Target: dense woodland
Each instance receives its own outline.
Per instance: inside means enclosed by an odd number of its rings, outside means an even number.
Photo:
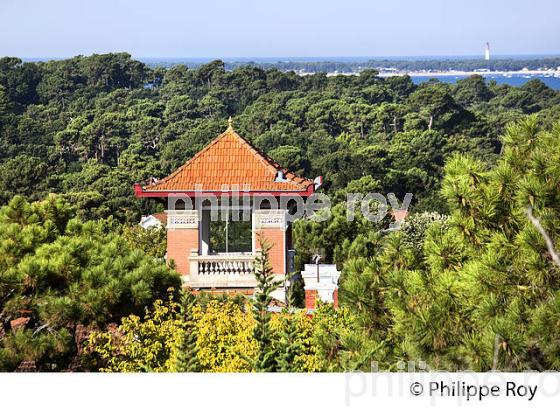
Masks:
[[[138,202],[132,194],[132,183],[167,175],[225,129],[227,117],[231,115],[239,133],[286,166],[308,176],[324,175],[327,192],[345,188],[350,181],[369,175],[378,181],[383,192],[413,192],[422,209],[443,209],[437,198],[444,160],[453,152],[468,152],[489,162],[494,161],[501,146],[499,139],[506,123],[536,112],[545,124],[551,124],[558,116],[559,93],[534,80],[519,88],[485,83],[481,77],[472,77],[454,86],[437,82],[414,85],[408,77],[378,78],[375,71],[365,71],[357,77],[327,77],[323,74],[301,77],[291,73],[247,67],[225,72],[223,62],[217,61],[193,70],[181,65],[168,69],[152,69],[124,54],[110,54],[41,63],[24,63],[14,58],[0,59],[0,203],[6,204],[16,193],[32,199],[42,199],[48,191],[67,195],[87,218],[115,216],[120,221],[134,221],[153,204]]]
[[[486,82],[478,75],[451,85],[433,81],[414,86],[409,77],[381,78],[371,69],[358,76],[301,75],[247,66],[228,71],[220,60],[198,67],[151,68],[125,54],[110,54],[41,63],[23,63],[17,58],[0,58],[0,215],[0,370],[13,370],[25,366],[43,370],[168,371],[330,371],[368,368],[374,359],[383,368],[394,369],[399,360],[425,360],[431,368],[488,370],[559,369],[560,267],[557,252],[560,240],[560,93],[534,79],[520,88]],[[162,262],[164,231],[143,231],[134,226],[141,214],[162,209],[160,203],[135,199],[132,184],[168,174],[225,129],[230,114],[239,133],[291,170],[309,177],[324,175],[324,190],[333,200],[332,217],[325,222],[298,221],[293,228],[300,265],[318,248],[342,269],[339,310],[323,306],[312,318],[300,313],[270,315],[265,308],[274,287],[265,254],[257,272],[262,296],[250,302],[241,298],[194,297],[180,290],[180,277]],[[411,216],[399,231],[386,230],[386,221],[374,224],[359,216],[353,221],[346,220],[346,196],[350,192],[414,193]],[[301,302],[296,288],[290,294],[290,306],[297,307]]]

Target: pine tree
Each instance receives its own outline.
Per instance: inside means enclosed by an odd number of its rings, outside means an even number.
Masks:
[[[192,309],[196,303],[196,297],[187,289],[182,299],[183,313],[184,314],[185,328],[180,347],[177,355],[176,366],[176,370],[179,372],[196,372],[200,371],[200,367],[197,356],[198,352],[196,326],[192,317]]]
[[[303,308],[305,304],[305,297],[304,282],[300,273],[293,272],[286,275],[286,280],[290,283],[286,290],[286,304],[288,309],[299,308]]]
[[[448,219],[427,221],[421,245],[409,240],[406,229],[388,236],[383,245],[383,252],[369,262],[357,259],[346,264],[341,287],[341,302],[354,310],[367,328],[373,328],[382,316],[378,314],[367,317],[371,305],[387,315],[388,331],[384,338],[393,354],[388,365],[397,360],[424,360],[433,369],[455,370],[459,369],[517,371],[528,369],[558,369],[560,365],[558,343],[560,336],[556,323],[560,314],[560,267],[556,262],[560,231],[560,123],[549,130],[539,128],[536,117],[530,117],[523,121],[509,126],[503,139],[504,147],[501,158],[493,168],[472,156],[455,155],[446,163],[441,192],[451,213]],[[375,331],[370,338],[374,340],[380,333]]]
[[[77,367],[77,355],[82,349],[82,335],[95,328],[100,328],[127,315],[143,313],[146,306],[168,294],[168,290],[180,288],[180,277],[141,251],[130,248],[111,226],[112,220],[82,222],[74,217],[74,210],[59,197],[52,195],[43,201],[29,203],[20,197],[14,197],[8,206],[0,208],[0,322],[9,323],[18,319],[20,327],[4,326],[6,334],[0,338],[0,371],[14,370],[21,362],[35,362],[39,370],[64,370]]]
[[[294,362],[296,358],[302,352],[302,347],[298,339],[298,328],[294,317],[288,316],[291,314],[287,314],[287,316],[282,319],[282,323],[280,337],[276,351],[276,364],[278,372],[292,372],[296,371]]]
[[[260,239],[261,254],[255,260],[255,277],[257,281],[257,289],[254,296],[252,304],[252,311],[256,323],[253,331],[253,335],[258,344],[258,353],[256,358],[252,362],[253,370],[259,372],[271,372],[276,370],[276,353],[272,343],[272,333],[270,323],[271,313],[267,310],[272,300],[272,292],[278,288],[280,283],[275,278],[269,258],[269,253],[271,246],[267,240]]]

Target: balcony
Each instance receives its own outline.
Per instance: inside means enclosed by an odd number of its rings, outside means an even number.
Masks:
[[[206,255],[198,255],[198,250],[192,250],[189,257],[190,267],[190,274],[183,277],[185,285],[195,288],[251,288],[256,287],[257,283],[254,276],[254,265],[255,255],[251,254],[237,253],[229,253]]]

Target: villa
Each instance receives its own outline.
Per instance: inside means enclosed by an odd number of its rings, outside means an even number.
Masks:
[[[183,277],[184,284],[194,290],[225,293],[236,292],[252,294],[256,286],[253,270],[254,259],[260,252],[261,241],[265,241],[271,246],[269,256],[273,271],[283,281],[287,273],[294,271],[294,251],[292,246],[290,214],[298,207],[298,199],[304,199],[312,195],[321,184],[322,177],[311,180],[291,173],[243,138],[234,130],[230,118],[228,128],[192,158],[168,176],[160,180],[153,179],[146,185],[135,184],[135,196],[142,198],[156,198],[166,200],[167,260]]]

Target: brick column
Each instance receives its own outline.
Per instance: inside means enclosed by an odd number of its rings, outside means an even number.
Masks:
[[[285,275],[288,269],[287,262],[287,247],[286,234],[287,224],[287,210],[255,210],[253,213],[253,252],[260,249],[259,237],[268,241],[272,247],[269,252],[269,257],[274,273]]]
[[[176,270],[183,275],[188,275],[190,271],[189,256],[194,249],[198,255],[199,247],[199,214],[197,210],[178,210],[174,211],[166,211],[167,215],[167,259],[168,263],[174,259]]]
[[[338,308],[338,288],[334,290],[333,297],[333,304],[334,308]]]
[[[308,310],[314,310],[316,307],[316,303],[317,291],[315,290],[305,290],[305,308]]]

